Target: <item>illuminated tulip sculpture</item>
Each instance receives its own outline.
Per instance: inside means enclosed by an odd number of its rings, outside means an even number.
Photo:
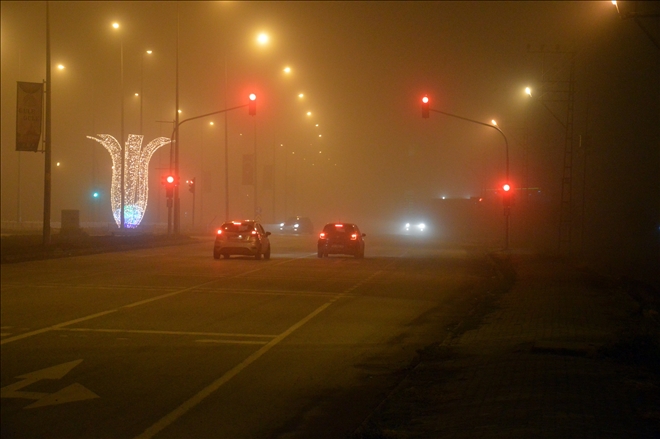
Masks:
[[[140,223],[146,210],[148,195],[148,174],[149,162],[154,152],[171,141],[168,137],[160,137],[153,140],[142,149],[143,136],[129,134],[124,150],[126,169],[124,175],[124,224],[126,228],[136,228]],[[86,137],[102,144],[111,155],[112,163],[111,206],[116,225],[120,226],[121,220],[121,182],[122,166],[121,153],[122,149],[119,143],[113,136],[106,134],[98,134],[98,138],[90,136]]]

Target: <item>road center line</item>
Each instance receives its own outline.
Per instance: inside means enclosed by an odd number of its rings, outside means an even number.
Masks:
[[[156,335],[173,335],[196,336],[219,337],[253,338],[267,338],[271,339],[277,337],[277,335],[265,334],[254,334],[232,333],[195,332],[185,331],[174,331],[152,330],[111,329],[96,328],[57,328],[58,331],[83,332],[121,333],[147,334]]]

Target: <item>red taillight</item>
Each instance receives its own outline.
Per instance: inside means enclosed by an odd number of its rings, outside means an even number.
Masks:
[[[357,240],[358,235],[356,234],[358,233],[353,233],[351,236],[351,240]]]
[[[321,232],[320,235],[320,239],[325,239],[326,237],[326,236],[325,232]]]
[[[221,235],[222,234],[222,230],[220,229],[218,229],[217,234],[217,235]]]

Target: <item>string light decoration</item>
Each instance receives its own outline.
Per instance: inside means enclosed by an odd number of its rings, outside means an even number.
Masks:
[[[143,135],[129,134],[124,150],[124,160],[126,167],[124,174],[124,227],[129,228],[136,228],[140,223],[146,210],[148,195],[148,171],[150,159],[156,150],[170,142],[169,138],[159,137],[148,143],[146,147],[142,148]],[[116,224],[120,227],[121,219],[121,175],[122,171],[121,152],[122,148],[119,143],[113,136],[106,134],[98,134],[98,137],[87,136],[87,138],[94,140],[103,145],[110,155],[112,162],[111,197],[111,207]]]

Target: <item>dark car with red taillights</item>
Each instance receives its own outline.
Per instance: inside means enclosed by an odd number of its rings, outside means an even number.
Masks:
[[[363,258],[365,246],[364,238],[367,234],[361,233],[357,225],[352,223],[329,223],[325,225],[319,236],[318,243],[318,257],[321,258],[333,254],[351,255],[357,258]]]

